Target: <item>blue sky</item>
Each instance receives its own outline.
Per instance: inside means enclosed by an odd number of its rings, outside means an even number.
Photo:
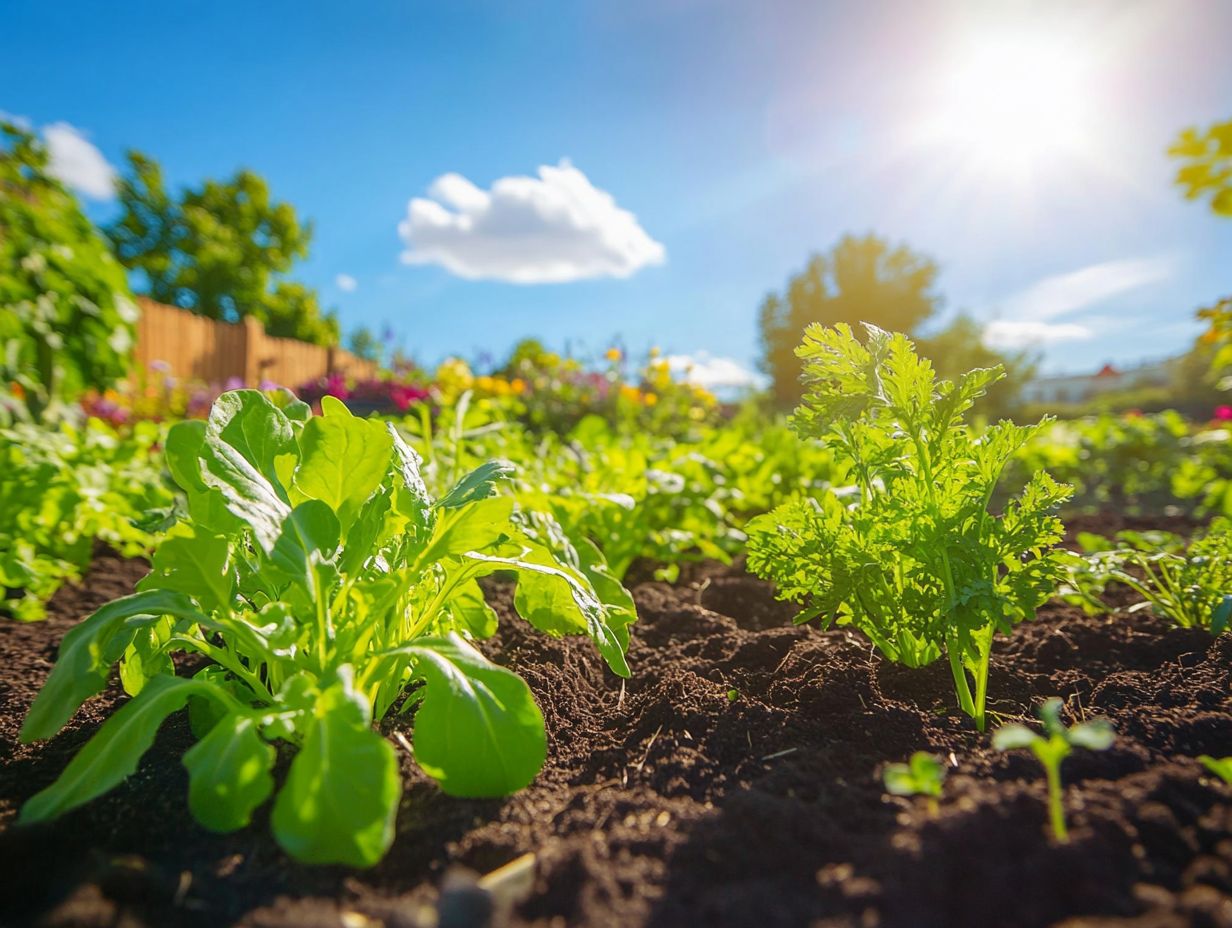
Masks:
[[[1221,0],[1044,4],[925,2],[797,3],[664,0],[614,3],[100,3],[9,0],[0,32],[0,109],[42,127],[68,124],[115,166],[131,146],[157,158],[175,186],[252,167],[316,226],[312,255],[296,272],[338,310],[345,327],[390,324],[407,350],[428,363],[447,353],[502,355],[522,335],[534,335],[557,347],[596,353],[618,336],[634,352],[652,346],[752,365],[757,357],[756,309],[763,296],[845,232],[874,231],[937,258],[946,316],[963,309],[992,322],[1007,344],[1035,340],[1048,368],[1073,370],[1181,351],[1198,329],[1192,311],[1232,290],[1232,224],[1176,193],[1164,149],[1180,127],[1232,117],[1232,4]],[[1030,32],[1064,45],[1080,76],[1035,101],[1057,144],[987,147],[1008,131],[998,112],[978,111],[990,130],[978,138],[939,119],[965,54]],[[409,244],[398,232],[412,198],[428,199],[435,180],[451,173],[470,181],[433,189],[438,207],[420,207]],[[105,197],[89,200],[91,215],[105,220],[115,208]],[[1042,82],[1065,68],[1040,59]],[[484,222],[470,226],[465,205],[473,201]]]

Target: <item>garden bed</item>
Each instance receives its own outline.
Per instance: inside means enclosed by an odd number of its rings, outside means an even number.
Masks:
[[[622,685],[585,640],[547,640],[513,616],[507,589],[494,583],[488,591],[505,621],[484,652],[517,668],[533,689],[548,722],[549,762],[531,787],[503,801],[449,799],[401,752],[404,792],[396,842],[383,863],[369,871],[306,867],[287,859],[269,835],[265,808],[250,828],[225,837],[204,832],[188,814],[180,756],[192,739],[183,716],[170,720],[136,776],[111,793],[47,826],[10,828],[20,802],[52,781],[74,752],[123,698],[117,684],[86,705],[62,735],[44,745],[18,746],[16,732],[66,630],[103,602],[130,591],[146,565],[104,555],[80,584],[58,592],[43,624],[0,623],[0,885],[0,924],[61,925],[413,926],[434,909],[443,877],[452,866],[485,873],[530,851],[536,854],[534,887],[508,920],[513,925],[1000,926],[1232,926],[1232,790],[1206,773],[1193,756],[1232,752],[1232,636],[1175,629],[1144,614],[1105,620],[1053,605],[994,647],[990,711],[1021,717],[1047,696],[1062,696],[1073,712],[1108,716],[1119,736],[1106,753],[1076,752],[1064,765],[1072,843],[1056,847],[1047,836],[1042,770],[1026,753],[998,754],[953,706],[953,684],[944,661],[918,672],[885,663],[857,634],[790,626],[791,608],[773,601],[768,586],[736,568],[706,567],[676,586],[646,581],[634,589],[640,615],[628,656],[635,675]],[[922,748],[955,762],[936,815],[924,801],[887,797],[879,768]]]

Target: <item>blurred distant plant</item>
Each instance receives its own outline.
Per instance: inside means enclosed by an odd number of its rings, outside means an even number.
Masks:
[[[1232,524],[1224,519],[1217,519],[1206,536],[1195,541],[1183,553],[1160,550],[1150,551],[1131,549],[1125,551],[1123,565],[1112,572],[1112,577],[1140,594],[1145,601],[1136,608],[1146,608],[1184,628],[1202,628],[1218,635],[1229,628],[1232,621]]]
[[[937,798],[941,796],[946,770],[940,759],[925,751],[918,751],[912,754],[907,763],[895,763],[887,764],[883,772],[883,780],[886,790],[893,795],[902,796],[922,795],[928,797],[935,808]]]
[[[353,354],[362,359],[374,362],[379,362],[382,352],[382,343],[368,326],[361,326],[352,331],[348,340],[348,348]]]
[[[142,423],[122,434],[104,423],[90,419],[80,426],[65,420],[52,425],[22,423],[0,430],[0,613],[25,621],[43,619],[45,602],[67,580],[79,578],[92,559],[96,540],[107,543],[126,556],[146,555],[160,530],[156,524],[171,511],[173,492],[163,481],[160,448],[165,433],[156,424]]]
[[[294,338],[322,345],[336,345],[339,340],[339,326],[333,314],[322,314],[316,291],[301,284],[277,279],[307,254],[312,232],[311,224],[301,224],[291,204],[273,201],[264,178],[248,170],[239,171],[228,181],[207,180],[197,188],[186,188],[177,195],[168,194],[158,163],[135,150],[128,153],[130,173],[120,181],[118,192],[121,215],[106,230],[123,265],[144,275],[150,298],[214,319],[237,321],[249,315],[261,322],[269,335]]]
[[[0,421],[52,415],[90,387],[105,388],[124,374],[130,356],[137,310],[131,299],[123,269],[114,260],[105,241],[82,212],[75,197],[48,172],[48,150],[30,133],[10,123],[0,123]]]
[[[861,322],[910,335],[936,312],[942,300],[934,289],[939,269],[935,261],[902,245],[895,245],[871,233],[862,237],[846,235],[825,254],[813,254],[804,270],[792,277],[782,295],[773,292],[766,296],[759,311],[762,370],[772,378],[772,390],[776,405],[785,409],[799,402],[803,392],[799,379],[799,365],[795,352],[806,327],[814,323],[829,326],[842,322],[857,328]]]
[[[992,741],[993,748],[1000,751],[1029,749],[1045,769],[1048,789],[1048,804],[1053,835],[1058,842],[1065,843],[1069,839],[1065,820],[1060,772],[1061,762],[1071,754],[1074,746],[1099,751],[1107,750],[1115,742],[1115,731],[1106,719],[1092,719],[1067,728],[1061,720],[1062,700],[1054,697],[1045,701],[1038,712],[1043,728],[1043,736],[1018,722],[1006,725],[993,732]]]
[[[1221,758],[1216,758],[1210,755],[1202,755],[1197,759],[1212,773],[1219,777],[1226,783],[1232,786],[1232,756]]]
[[[362,379],[350,378],[338,372],[299,386],[294,391],[299,398],[310,404],[318,405],[326,395],[343,401],[358,411],[371,412],[404,413],[414,406],[431,400],[431,393],[417,372],[409,371],[404,374]]]

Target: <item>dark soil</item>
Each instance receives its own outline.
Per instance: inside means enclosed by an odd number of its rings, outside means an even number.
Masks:
[[[1041,769],[1027,754],[998,755],[953,707],[952,682],[943,663],[916,672],[885,663],[857,634],[790,626],[791,611],[739,568],[690,569],[679,586],[648,582],[634,590],[641,615],[630,654],[635,677],[621,685],[584,641],[547,639],[511,616],[509,589],[497,586],[490,593],[506,622],[485,651],[522,671],[543,707],[550,737],[549,762],[532,787],[503,801],[462,801],[446,797],[402,755],[406,787],[395,846],[379,867],[364,872],[297,866],[276,849],[264,819],[229,837],[208,834],[188,817],[180,755],[192,740],[183,717],[169,722],[138,773],[119,789],[48,826],[11,827],[19,804],[50,781],[123,697],[116,685],[82,709],[67,731],[43,746],[20,746],[15,734],[66,630],[101,602],[129,591],[145,565],[102,556],[80,586],[59,591],[43,624],[0,623],[0,923],[17,926],[414,926],[432,912],[443,877],[454,865],[485,873],[529,851],[537,854],[533,892],[512,914],[510,924],[546,926],[809,925],[830,928],[1083,925],[1152,928],[1232,926],[1232,789],[1206,774],[1194,755],[1232,753],[1232,637],[1175,629],[1145,615],[1101,620],[1053,606],[995,647],[990,707],[1004,717],[1022,717],[1045,696],[1063,696],[1071,716],[1107,715],[1119,736],[1107,753],[1076,752],[1064,765],[1072,843],[1058,847],[1047,835]],[[944,756],[952,767],[940,807],[884,794],[880,768],[921,748]]]

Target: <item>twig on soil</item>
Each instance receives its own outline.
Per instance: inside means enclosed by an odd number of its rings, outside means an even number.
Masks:
[[[650,752],[661,731],[663,726],[661,724],[651,737],[644,753],[640,761],[631,767],[640,773],[648,760]]]
[[[767,761],[779,758],[793,753],[797,751],[798,747],[792,747],[762,757],[761,761]]]

